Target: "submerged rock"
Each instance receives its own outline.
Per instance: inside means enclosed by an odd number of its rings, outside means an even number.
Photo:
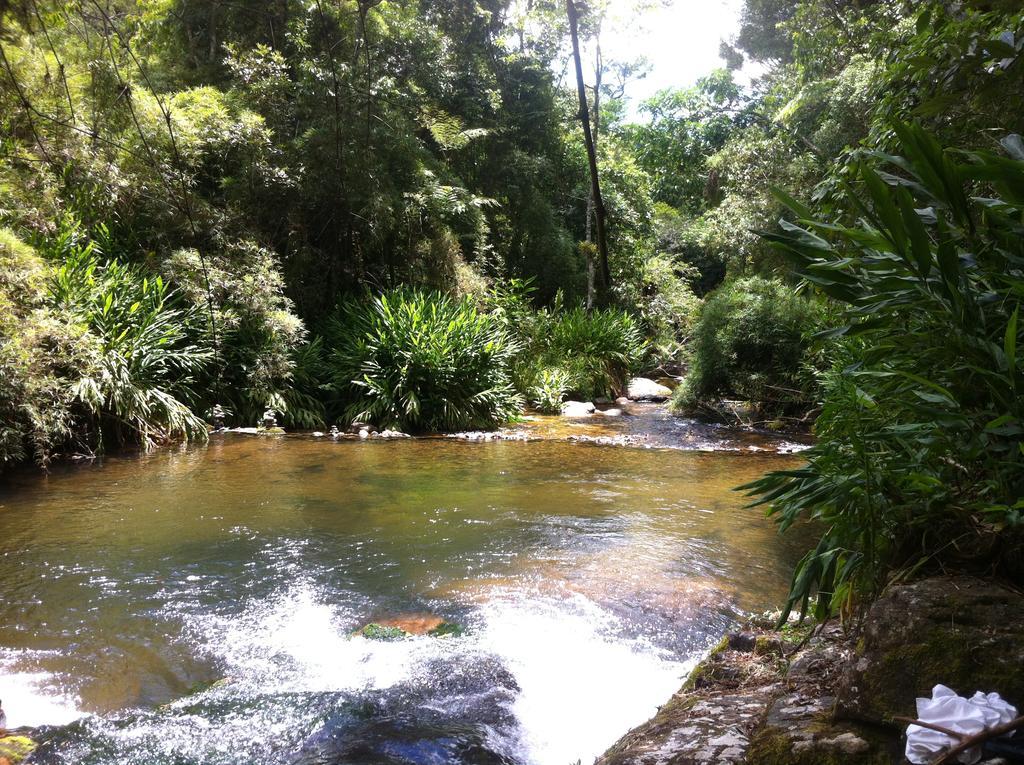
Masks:
[[[672,390],[666,386],[647,378],[633,378],[628,382],[627,394],[628,398],[633,401],[652,401],[657,402],[664,401],[672,396]]]
[[[495,657],[478,655],[435,659],[412,677],[391,688],[372,691],[326,719],[322,726],[305,740],[292,758],[286,761],[293,765],[349,765],[353,763],[371,763],[379,765],[511,765],[520,761],[512,752],[516,725],[512,704],[519,689],[512,674]]]

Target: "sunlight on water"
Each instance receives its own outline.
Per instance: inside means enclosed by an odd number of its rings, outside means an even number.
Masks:
[[[301,765],[568,765],[590,761],[629,729],[649,717],[679,686],[692,664],[743,609],[764,609],[778,601],[801,545],[780,539],[758,510],[748,510],[730,488],[790,458],[587,447],[564,444],[414,442],[371,444],[225,438],[205,448],[111,460],[94,469],[57,471],[0,496],[0,692],[11,726],[47,724],[37,758],[42,765],[248,765],[254,761]],[[370,621],[424,617],[461,623],[466,635],[379,642],[351,635]]]
[[[18,728],[23,726],[60,725],[68,724],[82,716],[76,699],[62,695],[52,687],[54,676],[45,672],[20,673],[11,669],[19,660],[7,652],[0,651],[0,698],[7,715],[8,728]]]

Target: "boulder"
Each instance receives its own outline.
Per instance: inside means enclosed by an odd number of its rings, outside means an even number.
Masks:
[[[899,741],[865,726],[833,720],[831,714],[834,699],[814,693],[808,694],[799,691],[781,696],[771,703],[763,725],[751,738],[747,762],[751,765],[844,765],[855,763],[859,765],[889,765],[900,761]]]
[[[870,607],[859,633],[848,633],[833,622],[812,633],[792,624],[777,632],[754,620],[724,638],[694,670],[682,689],[648,722],[630,732],[598,760],[597,765],[877,765],[902,762],[901,726],[893,720],[897,716],[914,717],[916,696],[929,695],[934,684],[944,683],[966,697],[978,690],[999,692],[1009,703],[1024,707],[1024,596],[997,584],[963,576],[933,578],[891,588]]]
[[[627,395],[630,400],[637,401],[652,401],[657,402],[664,401],[672,396],[672,390],[666,386],[660,384],[648,378],[634,378],[629,381],[627,391]]]
[[[739,765],[746,763],[752,735],[756,732],[766,706],[780,689],[773,685],[748,690],[699,694],[679,693],[663,706],[653,719],[630,732],[596,761],[594,765]]]
[[[591,402],[571,401],[567,401],[562,404],[561,414],[566,417],[590,417],[595,411],[595,406]]]
[[[1024,596],[995,583],[968,577],[937,577],[891,588],[869,608],[856,652],[837,684],[837,712],[843,716],[872,723],[893,724],[894,716],[914,716],[917,696],[929,696],[934,685],[941,683],[968,697],[977,690],[999,693],[1006,701],[1024,709]]]

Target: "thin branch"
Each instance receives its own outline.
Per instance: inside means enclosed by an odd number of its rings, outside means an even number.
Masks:
[[[932,765],[944,765],[953,761],[962,753],[987,741],[1024,727],[1024,715],[1004,724],[987,729],[979,733],[961,738],[960,743],[950,749],[935,761]]]
[[[963,740],[967,734],[964,734],[946,727],[932,723],[907,717],[899,716],[892,718],[899,722],[921,727],[942,733],[958,741]]]
[[[13,84],[23,107],[26,113],[30,129],[35,139],[36,143],[47,162],[56,167],[56,164],[49,153],[36,128],[34,120],[32,118],[33,109],[19,82],[7,57],[2,45],[0,45],[0,59],[2,59],[3,65]]]
[[[72,122],[76,119],[74,106],[72,97],[66,76],[65,68],[51,38],[45,21],[38,7],[38,3],[33,0],[32,5],[35,15],[39,22],[45,38],[58,66],[58,72],[63,85],[69,106],[70,113]]]

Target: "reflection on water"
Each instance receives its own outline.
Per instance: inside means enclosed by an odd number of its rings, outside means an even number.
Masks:
[[[777,605],[798,550],[730,489],[772,468],[795,464],[790,456],[606,448],[562,443],[348,442],[227,436],[200,448],[107,460],[103,465],[19,478],[0,498],[0,692],[12,726],[77,723],[47,731],[40,761],[55,763],[527,763],[561,765],[592,758],[674,692],[696,657],[742,611]],[[375,642],[349,636],[362,624],[405,614],[433,614],[469,627],[464,637]]]

